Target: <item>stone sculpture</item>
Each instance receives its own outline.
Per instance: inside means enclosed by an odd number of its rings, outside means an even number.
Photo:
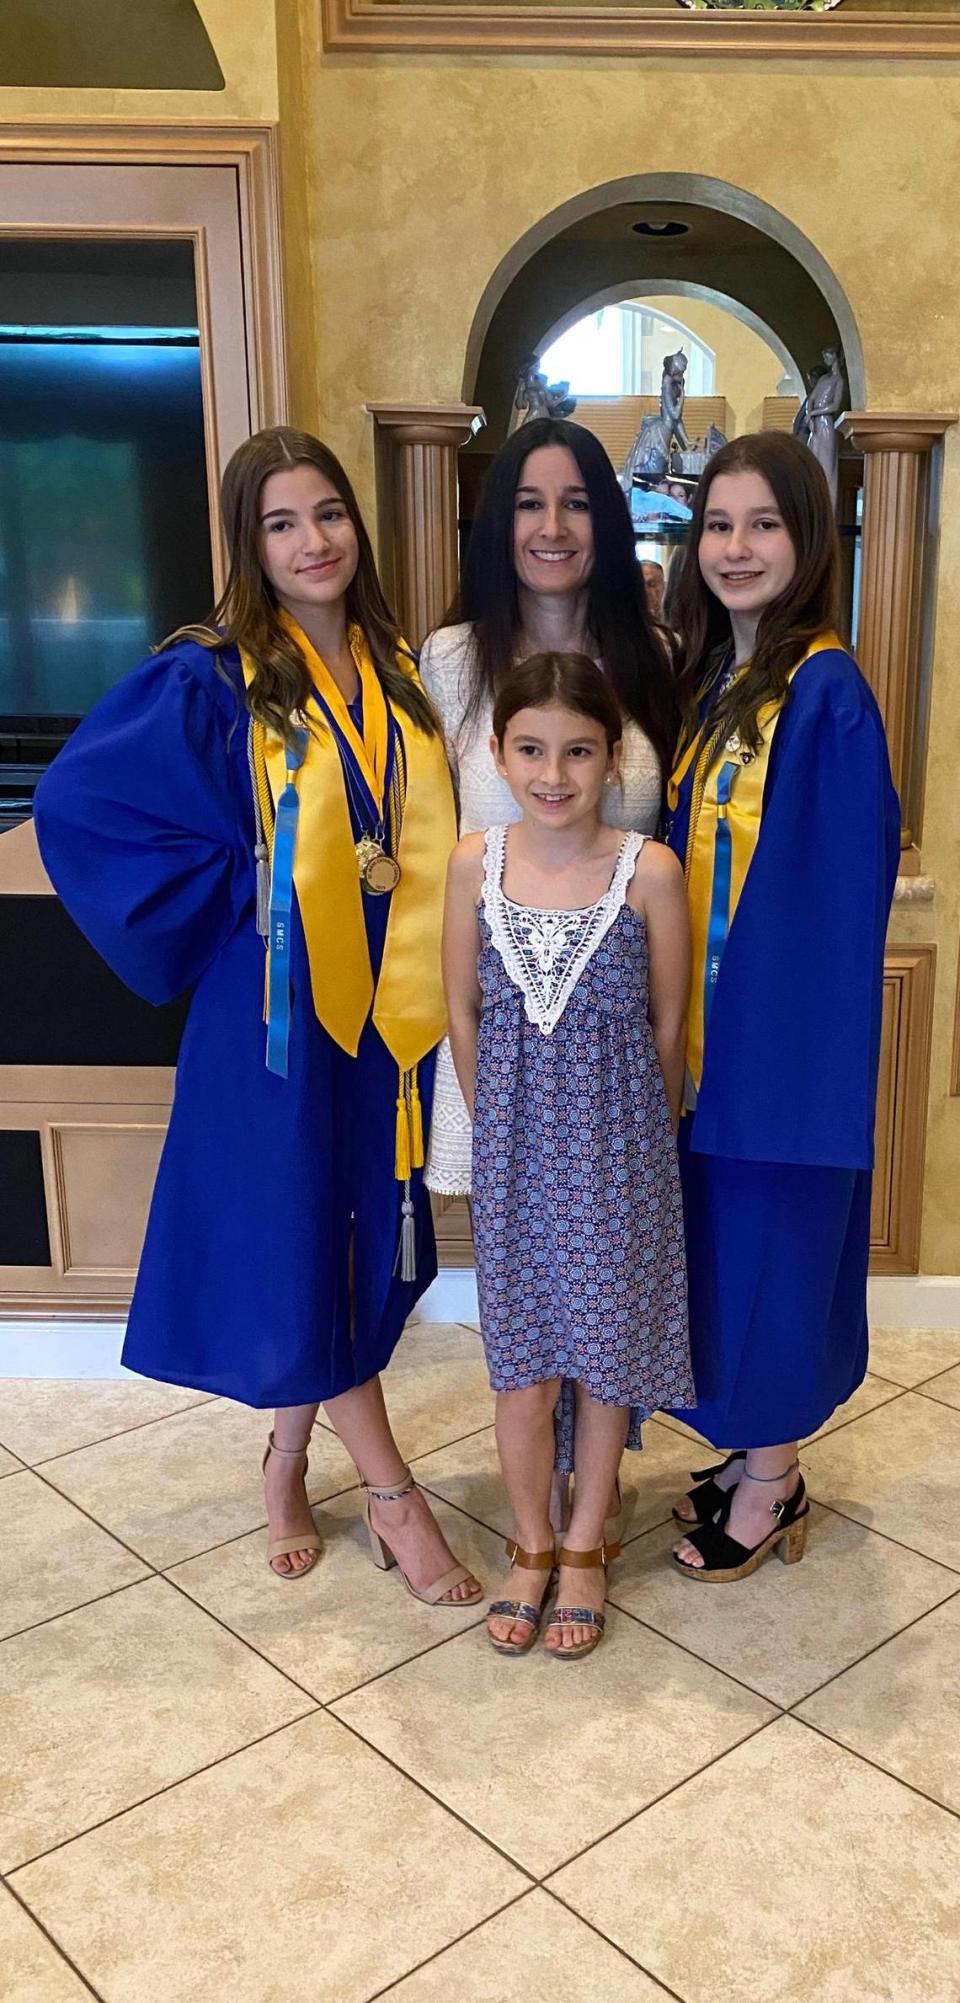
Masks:
[[[569,395],[569,382],[548,384],[547,378],[540,368],[539,357],[533,356],[526,359],[517,371],[515,382],[514,411],[523,413],[520,420],[521,425],[540,418],[561,418],[570,416],[576,408],[576,398]]]

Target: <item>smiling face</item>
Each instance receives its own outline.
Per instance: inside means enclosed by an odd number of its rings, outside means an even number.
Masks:
[[[264,480],[259,499],[258,553],[262,567],[279,603],[297,620],[306,612],[334,603],[344,596],[358,569],[359,543],[347,506],[329,480],[313,464],[301,463],[273,473]]]
[[[583,589],[591,576],[594,560],[593,528],[589,500],[582,473],[572,452],[563,445],[546,445],[531,452],[522,465],[515,498],[514,527],[514,564],[519,585],[539,594],[569,594]]]
[[[505,778],[524,817],[538,825],[568,827],[598,812],[605,782],[619,772],[620,746],[609,747],[605,730],[598,721],[557,704],[520,710],[507,722],[502,746],[492,737],[491,748],[499,773]]]
[[[708,494],[698,555],[701,574],[708,587],[732,615],[755,621],[788,587],[797,570],[795,549],[769,484],[759,472],[746,468],[713,478]]]

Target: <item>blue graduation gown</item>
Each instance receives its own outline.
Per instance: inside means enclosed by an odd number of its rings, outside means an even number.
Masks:
[[[880,713],[852,657],[835,649],[818,652],[799,668],[772,741],[758,841],[724,950],[707,1030],[701,1087],[695,1112],[681,1121],[680,1150],[687,1239],[691,1342],[698,1400],[692,1421],[716,1445],[761,1447],[811,1435],[862,1381],[867,1361],[866,1291],[874,1117],[881,1020],[884,942],[899,860],[900,820]],[[692,780],[688,772],[668,836],[676,854],[685,855]]]
[[[417,1279],[404,1283],[397,1263],[403,1190],[393,1174],[397,1067],[369,1019],[354,1059],[338,1048],[314,1016],[304,935],[295,909],[291,953],[292,1012],[288,1079],[265,1069],[264,949],[255,927],[254,828],[242,675],[234,649],[214,657],[194,642],[181,642],[146,661],[106,695],[71,738],[38,787],[35,812],[40,851],[55,887],[77,925],[128,987],[155,1004],[194,988],[180,1054],[170,1123],[159,1168],[123,1353],[125,1365],[146,1375],[265,1407],[323,1401],[367,1380],[386,1366],[410,1310],[437,1272],[432,1221],[420,1171],[413,1178],[417,1243]],[[372,965],[378,972],[391,898],[363,898]],[[419,1066],[424,1118],[430,1120],[433,1056]]]

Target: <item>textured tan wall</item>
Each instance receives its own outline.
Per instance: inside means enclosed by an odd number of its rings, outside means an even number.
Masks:
[[[774,395],[785,365],[765,341],[728,311],[701,300],[679,296],[658,295],[642,301],[652,311],[661,311],[681,321],[716,354],[715,393],[725,398],[731,411],[734,437],[760,428],[763,398]]]

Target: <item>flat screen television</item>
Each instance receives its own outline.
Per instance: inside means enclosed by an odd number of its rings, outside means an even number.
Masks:
[[[213,596],[199,344],[197,329],[0,327],[0,827],[26,817],[37,775],[98,697],[178,624],[206,616]]]

